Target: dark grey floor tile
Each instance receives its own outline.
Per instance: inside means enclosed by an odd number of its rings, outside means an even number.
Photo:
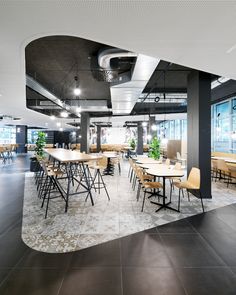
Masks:
[[[16,224],[13,228],[0,237],[0,267],[12,267],[16,265],[28,249],[28,248],[23,242],[21,239],[21,222],[20,224]]]
[[[121,261],[120,258],[120,244],[119,240],[114,240],[109,242],[94,246],[83,250],[77,251],[73,253],[73,257],[71,262],[70,267],[74,268],[88,266],[120,266]]]
[[[56,254],[52,253],[45,253],[36,251],[29,249],[22,258],[20,262],[17,266],[17,268],[47,268],[64,269],[68,266],[72,258],[73,254],[73,253]]]
[[[3,280],[5,280],[8,275],[12,270],[12,268],[0,268],[0,286]]]
[[[231,229],[236,229],[236,216],[235,209],[230,206],[224,206],[226,207],[219,208],[216,210],[211,211],[211,213],[218,217],[221,220],[229,226],[233,228]]]
[[[142,295],[146,294],[151,295],[163,294],[168,295],[181,295],[186,294],[180,282],[173,269],[169,268],[164,268],[132,267],[126,267],[122,269],[123,285],[123,295]]]
[[[121,260],[123,266],[135,266],[158,267],[170,267],[171,265],[170,261],[166,253],[165,253],[163,245],[158,234],[146,234],[141,232],[136,234],[125,237],[121,239]]]
[[[197,234],[180,235],[176,234],[161,234],[161,237],[165,245],[165,249],[173,264],[177,267],[192,267],[215,266],[220,266],[225,265],[217,256],[212,248],[207,245],[201,237]]]
[[[25,269],[23,270],[17,270],[13,271],[7,279],[3,283],[0,287],[0,294],[3,295],[57,295],[63,278],[63,271],[52,270],[38,269],[39,270],[33,269]]]
[[[103,295],[107,294],[116,295],[122,295],[121,280],[121,272],[120,267],[105,267],[89,268],[85,268],[77,269],[71,269],[66,273],[59,295],[96,295]]]
[[[182,283],[188,295],[207,295],[211,294],[218,295],[232,295],[236,294],[236,278],[228,268],[210,268],[206,269],[196,268],[187,268],[183,269],[176,269],[176,272]]]
[[[181,220],[180,220],[166,224],[162,225],[157,227],[157,231],[160,233],[196,233],[196,232],[188,221],[189,220],[183,219]]]
[[[224,220],[219,219],[215,213],[209,212],[207,214],[203,214],[194,216],[188,218],[188,222],[192,225],[197,232],[202,233],[214,233],[212,232],[219,233],[223,232],[227,233],[230,233],[235,231],[232,227],[228,226],[224,221]]]
[[[211,246],[226,264],[230,266],[236,266],[236,233],[232,233],[228,234],[229,233],[221,232],[217,233],[213,232],[214,233],[203,233],[202,235],[204,238]]]

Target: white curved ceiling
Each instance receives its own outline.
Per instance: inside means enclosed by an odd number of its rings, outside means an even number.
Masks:
[[[47,122],[49,127],[54,127],[55,123],[49,121],[47,116],[25,109],[25,81],[24,48],[29,42],[39,37],[50,35],[68,35],[80,37],[151,56],[234,79],[236,79],[236,1],[149,1],[145,0],[95,1],[65,1],[54,0],[40,1],[0,1],[0,113],[25,118],[19,123],[44,126]]]

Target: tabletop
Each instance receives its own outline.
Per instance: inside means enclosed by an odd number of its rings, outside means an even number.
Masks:
[[[216,160],[224,160],[225,162],[232,163],[236,164],[236,159],[228,157],[214,156],[212,156],[211,159]]]
[[[142,164],[160,164],[163,163],[159,160],[155,160],[151,158],[137,158],[136,162]]]
[[[44,149],[44,150],[47,154],[60,162],[64,163],[75,162],[85,162],[87,161],[100,159],[103,156],[99,155],[87,154],[81,153],[75,150],[74,151],[60,148],[57,149],[53,148],[47,148],[49,149]]]
[[[117,153],[111,152],[105,152],[101,154],[103,155],[101,156],[104,156],[108,158],[117,158],[118,157]]]
[[[157,168],[151,168],[146,170],[147,173],[154,176],[161,177],[180,177],[184,176],[184,171],[175,169],[172,169],[172,167],[168,168],[164,167],[161,167]]]

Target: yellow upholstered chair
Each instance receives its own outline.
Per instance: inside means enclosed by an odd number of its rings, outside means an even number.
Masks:
[[[179,193],[178,208],[179,211],[180,207],[180,194],[182,190],[182,194],[183,196],[183,191],[185,188],[188,194],[188,199],[190,200],[189,196],[189,192],[198,192],[201,202],[203,212],[204,212],[204,208],[202,199],[200,183],[201,180],[200,169],[193,167],[190,172],[187,180],[182,182],[173,182],[173,185],[179,188]]]

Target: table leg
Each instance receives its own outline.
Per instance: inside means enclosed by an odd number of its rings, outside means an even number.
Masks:
[[[165,200],[166,198],[166,185],[165,183],[166,177],[163,177],[163,201],[162,205],[161,203],[151,201],[151,203],[161,206],[155,211],[157,212],[164,208],[165,210],[166,208],[172,210],[172,211],[181,212],[177,209],[173,208],[169,206],[168,206],[171,202],[170,200],[167,204]]]

